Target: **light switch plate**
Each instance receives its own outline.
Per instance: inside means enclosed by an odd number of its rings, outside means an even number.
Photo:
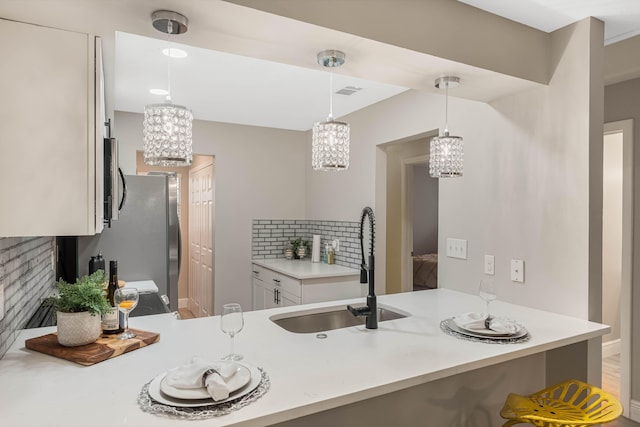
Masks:
[[[484,258],[484,273],[488,275],[494,275],[495,273],[495,260],[493,255],[485,255]]]
[[[4,287],[1,283],[0,285],[0,320],[2,320],[3,319],[5,314],[4,307]]]
[[[457,239],[447,238],[447,256],[453,258],[463,259],[467,260],[467,240],[461,239]]]
[[[512,259],[511,262],[511,281],[520,283],[524,283],[524,260]]]

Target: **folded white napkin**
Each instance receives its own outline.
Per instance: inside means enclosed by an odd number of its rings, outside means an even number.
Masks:
[[[483,331],[487,331],[485,324],[486,314],[473,312],[469,312],[454,316],[454,322],[460,327],[468,330],[481,332]],[[518,325],[513,321],[508,319],[497,317],[490,318],[489,330],[503,334],[514,334],[518,332]]]
[[[169,370],[166,377],[167,384],[176,388],[188,389],[203,388],[202,378],[204,373],[209,369],[214,369],[216,373],[209,374],[206,379],[205,385],[214,402],[228,398],[230,391],[227,382],[234,376],[238,370],[238,365],[232,362],[222,361],[211,362],[199,357],[193,357],[189,363]]]

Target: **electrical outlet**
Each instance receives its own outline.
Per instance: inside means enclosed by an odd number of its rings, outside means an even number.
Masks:
[[[494,275],[495,273],[495,263],[494,256],[492,255],[485,255],[484,258],[484,273],[488,275]]]
[[[332,243],[333,248],[336,253],[339,252],[340,244],[340,243],[339,239],[334,239]]]
[[[5,313],[4,308],[4,287],[1,283],[0,286],[0,322],[4,317]]]
[[[520,283],[524,283],[524,260],[511,259],[511,281]]]
[[[463,259],[467,260],[467,240],[461,239],[457,239],[447,238],[447,256],[453,258]]]

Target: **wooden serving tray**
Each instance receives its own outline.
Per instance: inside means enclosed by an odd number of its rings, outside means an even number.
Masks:
[[[119,340],[116,335],[102,335],[96,342],[82,346],[72,347],[66,347],[59,344],[57,340],[57,334],[53,333],[38,337],[29,339],[25,341],[26,348],[88,366],[152,344],[159,341],[160,335],[156,333],[129,328],[136,333],[136,337],[126,340]]]

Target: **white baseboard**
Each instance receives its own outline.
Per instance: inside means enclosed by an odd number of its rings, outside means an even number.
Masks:
[[[179,306],[179,308],[187,308],[188,306],[188,298],[182,298],[178,300]]]
[[[612,356],[618,354],[620,354],[621,350],[621,343],[620,339],[616,339],[616,340],[607,341],[602,343],[602,357],[604,358]]]
[[[640,422],[640,401],[635,400],[631,400],[630,405],[630,411],[629,411],[631,419],[636,422]]]

